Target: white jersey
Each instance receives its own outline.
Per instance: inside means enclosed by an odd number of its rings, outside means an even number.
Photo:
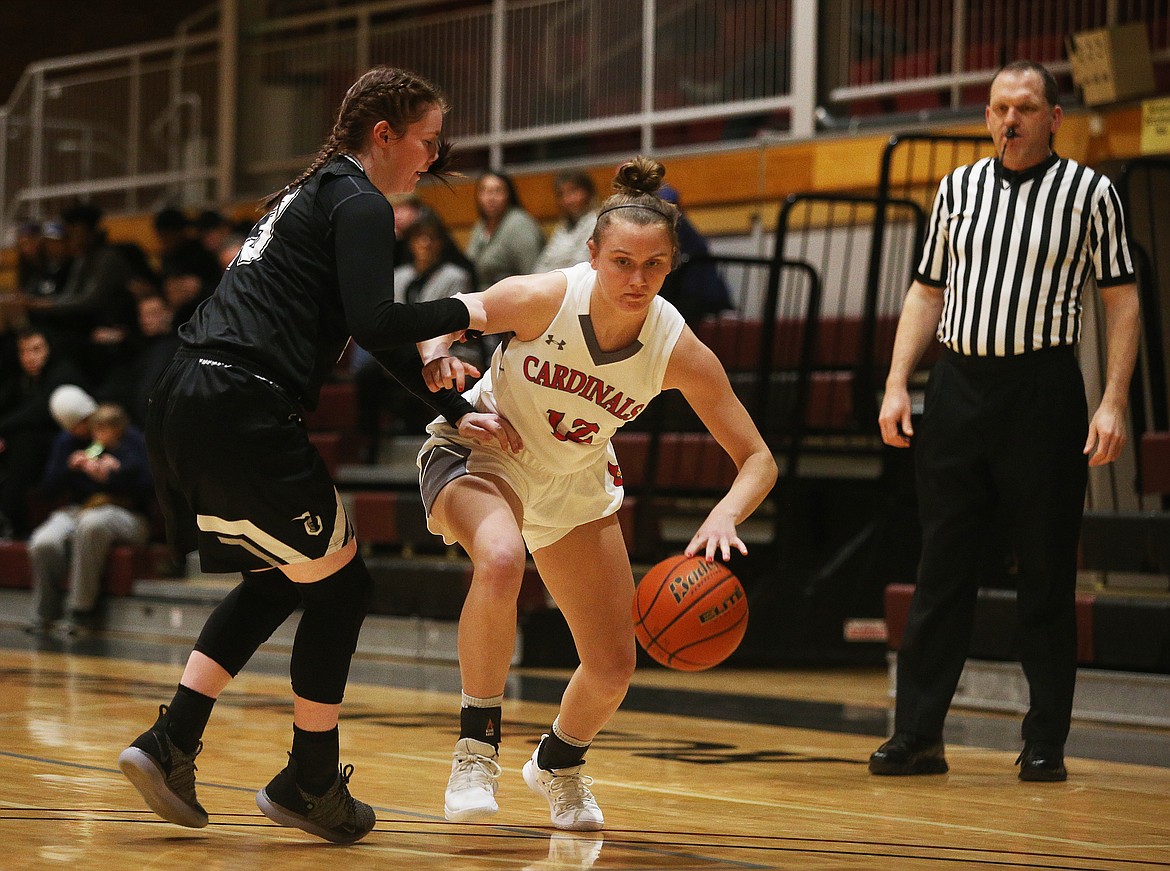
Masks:
[[[529,342],[512,337],[496,349],[486,374],[466,395],[479,409],[499,413],[517,429],[525,446],[518,459],[559,474],[576,472],[604,459],[609,441],[619,427],[638,416],[660,391],[669,359],[684,326],[684,319],[668,301],[655,297],[637,339],[628,347],[615,351],[601,351],[590,318],[590,301],[597,274],[587,262],[561,270],[567,278],[567,289],[559,311],[542,336]]]

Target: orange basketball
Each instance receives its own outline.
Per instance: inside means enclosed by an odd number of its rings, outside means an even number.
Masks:
[[[709,563],[703,558],[677,555],[662,561],[648,571],[636,588],[633,609],[636,639],[651,657],[663,665],[682,671],[698,671],[713,667],[728,657],[738,646],[746,630],[748,615],[747,599],[740,582],[725,564]]]

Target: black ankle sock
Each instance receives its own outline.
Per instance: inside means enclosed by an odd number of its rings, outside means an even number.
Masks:
[[[338,776],[339,762],[339,734],[337,726],[328,731],[318,732],[304,730],[294,725],[294,735],[291,756],[297,762],[296,777],[298,787],[313,795],[323,795],[331,787]]]
[[[549,770],[566,768],[582,764],[587,747],[582,747],[570,744],[560,739],[556,734],[551,733],[544,736],[539,746],[537,757],[537,765],[542,769]]]
[[[461,738],[470,738],[499,747],[501,736],[500,722],[502,710],[502,706],[490,707],[461,707]]]
[[[167,719],[167,734],[176,747],[186,753],[194,752],[206,727],[216,700],[180,684],[168,708]]]

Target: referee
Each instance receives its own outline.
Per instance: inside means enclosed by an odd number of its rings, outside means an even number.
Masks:
[[[1021,781],[1065,781],[1063,748],[1069,730],[1077,661],[1074,601],[1078,539],[1089,466],[1114,462],[1124,446],[1127,395],[1138,347],[1139,305],[1118,195],[1105,177],[1050,150],[1062,117],[1056,82],[1046,68],[1026,60],[1004,66],[992,82],[985,118],[998,155],[952,171],[941,183],[933,208],[925,248],[901,315],[879,423],[884,443],[905,449],[915,437],[906,380],[935,336],[945,348],[929,379],[914,457],[923,536],[917,582],[898,659],[895,734],[870,756],[869,771],[887,776],[946,773],[943,723],[965,661],[972,632],[980,563],[993,514],[1002,512],[1019,566],[1017,599],[1020,659],[1030,688],[1030,708],[1022,723]],[[1105,391],[1090,421],[1076,352],[1084,287],[1091,271],[1105,305],[1108,348]]]

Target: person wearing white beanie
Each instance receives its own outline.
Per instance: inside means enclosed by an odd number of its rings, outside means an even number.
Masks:
[[[67,384],[56,388],[50,396],[49,405],[51,415],[62,429],[71,433],[82,423],[86,421],[97,410],[97,403],[86,391],[77,385]]]

